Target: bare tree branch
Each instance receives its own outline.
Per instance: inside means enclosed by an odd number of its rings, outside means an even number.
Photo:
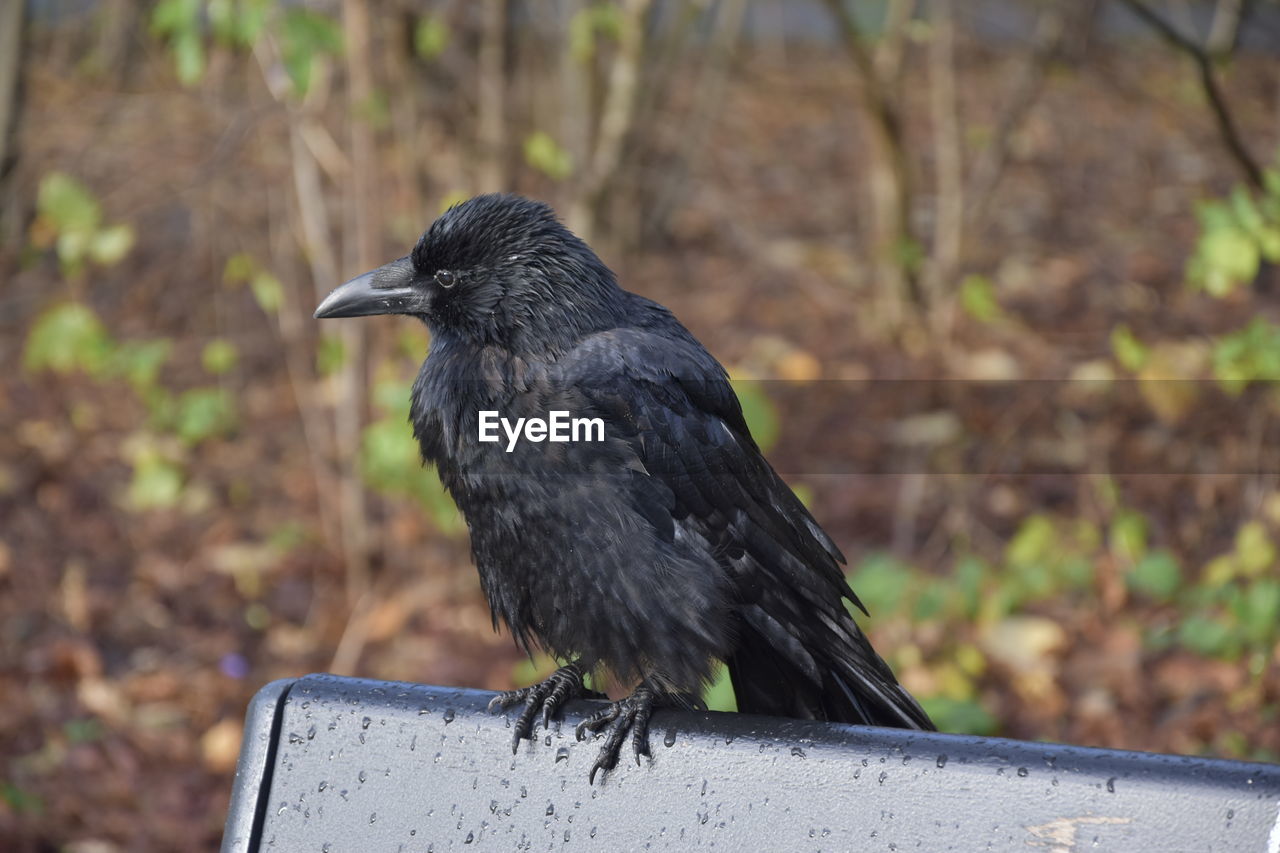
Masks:
[[[1234,49],[1244,14],[1244,0],[1218,0],[1205,46],[1209,54],[1216,57],[1228,54]]]
[[[354,265],[357,271],[370,270],[379,263],[380,218],[377,191],[377,152],[374,131],[365,114],[374,96],[371,49],[371,18],[368,0],[344,0],[342,17],[345,34],[345,52],[347,79],[347,118],[351,157],[349,193],[351,225],[347,232],[354,241]],[[365,395],[365,324],[342,324],[340,331],[345,357],[337,376],[339,396],[335,412],[336,440],[341,448],[360,447]],[[341,501],[344,524],[350,535],[344,536],[348,602],[354,606],[368,591],[370,540],[364,490],[353,460],[347,459],[341,480]]]
[[[1015,72],[1011,92],[998,117],[991,142],[978,157],[968,183],[966,218],[970,225],[983,222],[1007,163],[1012,139],[1038,98],[1049,66],[1061,48],[1066,31],[1065,18],[1061,2],[1050,2],[1041,13],[1037,22],[1030,49],[1025,53]]]
[[[21,66],[23,21],[25,0],[0,0],[0,177],[4,174],[9,154],[9,143],[18,110],[19,70]]]
[[[898,34],[885,34],[890,59],[877,61],[851,8],[842,0],[826,0],[827,7],[839,25],[840,35],[861,80],[860,90],[864,108],[870,119],[880,167],[872,170],[871,185],[877,211],[879,268],[878,274],[897,295],[899,304],[889,308],[899,315],[905,301],[921,307],[925,301],[916,272],[911,265],[903,262],[903,252],[916,243],[911,222],[912,179],[901,114],[898,110],[893,81],[882,78],[877,64],[889,74],[897,74],[901,60],[893,54],[901,48]],[[901,30],[905,29],[905,13],[897,12],[898,18],[886,18],[886,26],[896,25]],[[902,7],[896,3],[887,10],[892,15]],[[890,317],[891,322],[897,323],[902,317]]]
[[[694,105],[690,112],[691,122],[681,130],[680,143],[674,167],[664,174],[656,191],[650,212],[643,228],[647,232],[661,230],[689,188],[688,176],[696,171],[706,150],[707,139],[724,105],[726,88],[734,52],[740,39],[745,18],[746,0],[724,0],[708,12],[712,34],[698,78]]]
[[[1195,63],[1204,93],[1209,103],[1219,130],[1219,134],[1235,162],[1251,185],[1259,190],[1264,187],[1263,170],[1248,150],[1245,144],[1216,79],[1211,55],[1197,43],[1184,35],[1139,0],[1122,0],[1125,6],[1146,23],[1168,44],[1186,54]]]
[[[482,30],[479,60],[478,120],[477,135],[479,166],[476,177],[477,189],[483,192],[493,192],[508,189],[505,165],[506,109],[506,78],[505,69],[507,5],[506,0],[484,0],[482,7]]]
[[[601,210],[601,203],[612,176],[621,161],[624,142],[634,120],[645,41],[646,18],[653,0],[625,0],[622,6],[618,48],[612,64],[595,145],[585,172],[581,190],[570,209],[568,223],[580,236],[589,241],[593,236]]]
[[[937,178],[937,199],[931,267],[927,281],[934,304],[941,304],[941,297],[959,267],[964,234],[963,142],[960,129],[954,49],[955,31],[952,0],[932,0],[933,33],[929,45],[930,106]]]

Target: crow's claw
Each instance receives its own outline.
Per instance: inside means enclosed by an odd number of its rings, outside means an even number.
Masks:
[[[648,732],[650,720],[656,701],[656,696],[652,689],[641,685],[631,696],[613,703],[582,721],[576,728],[576,738],[583,741],[588,731],[597,732],[607,727],[608,731],[604,742],[589,775],[589,783],[593,784],[598,771],[608,771],[616,767],[623,742],[630,731],[632,738],[632,748],[637,764],[641,764],[641,756],[650,756]]]
[[[532,739],[538,711],[542,709],[542,722],[544,729],[548,728],[551,719],[567,701],[583,693],[583,675],[580,666],[575,662],[560,668],[544,681],[531,686],[501,693],[489,702],[488,710],[492,713],[523,702],[524,706],[513,727],[512,750],[516,754],[521,739]]]

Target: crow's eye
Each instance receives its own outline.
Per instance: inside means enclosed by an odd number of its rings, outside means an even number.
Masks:
[[[456,282],[456,277],[453,272],[446,270],[440,270],[435,273],[434,279],[439,285],[445,288],[451,288]]]

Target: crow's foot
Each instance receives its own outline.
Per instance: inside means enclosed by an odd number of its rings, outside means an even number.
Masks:
[[[566,702],[585,693],[582,669],[576,661],[557,670],[544,681],[531,686],[501,693],[489,703],[488,710],[492,713],[522,702],[524,707],[515,723],[512,741],[512,752],[517,753],[520,739],[532,739],[538,710],[542,709],[542,725],[544,729],[548,728],[551,719]]]
[[[605,741],[589,774],[589,783],[593,784],[596,773],[602,770],[607,772],[617,765],[622,744],[630,730],[632,738],[632,749],[638,765],[642,756],[649,756],[649,723],[657,698],[652,688],[641,685],[632,695],[611,704],[582,721],[576,728],[576,738],[583,741],[587,731],[597,732],[608,727]]]

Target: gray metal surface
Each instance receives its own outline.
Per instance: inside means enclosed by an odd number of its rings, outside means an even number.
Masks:
[[[247,853],[254,850],[267,812],[265,798],[270,789],[262,783],[270,778],[270,770],[275,759],[277,738],[284,698],[296,680],[290,679],[272,681],[257,691],[247,710],[243,737],[233,784],[231,803],[226,821],[221,849],[225,853]]]
[[[277,682],[251,709],[237,787],[225,850],[393,851],[598,849],[883,850],[1215,851],[1280,853],[1280,766],[814,723],[726,714],[657,711],[652,722],[653,759],[641,768],[628,760],[592,788],[586,778],[600,741],[576,743],[572,727],[595,703],[577,702],[550,733],[510,754],[510,718],[485,712],[491,693],[310,675],[292,684],[279,707],[276,751],[266,768],[262,798],[246,783],[264,756],[254,726],[271,728],[270,708],[282,694]],[[245,801],[262,807],[258,847],[243,838]]]

